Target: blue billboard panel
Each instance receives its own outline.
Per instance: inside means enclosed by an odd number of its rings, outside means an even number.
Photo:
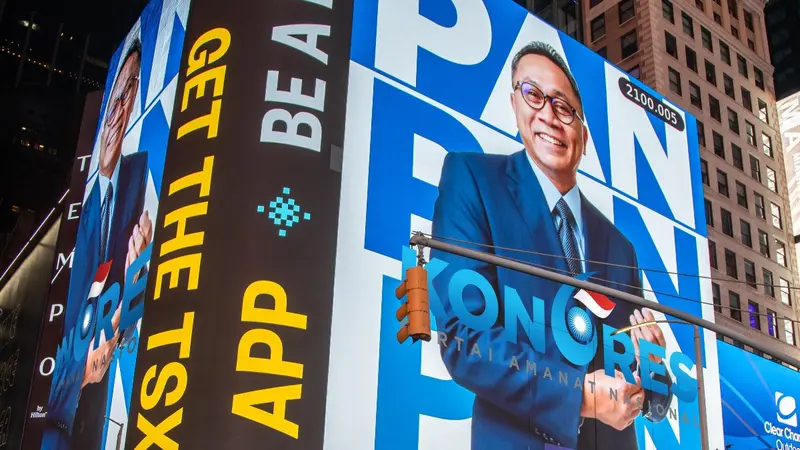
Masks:
[[[700,439],[692,327],[684,325],[653,325],[617,334],[613,331],[664,316],[617,300],[441,252],[426,252],[434,336],[430,342],[398,345],[395,289],[405,270],[417,264],[416,251],[407,245],[411,233],[420,231],[444,241],[498,254],[626,291],[713,321],[704,211],[695,118],[653,90],[511,1],[355,0],[354,9],[334,296],[325,437],[325,449],[531,448],[697,449]],[[721,424],[715,339],[708,333],[703,341],[709,426]],[[711,436],[711,449],[721,445],[721,436]]]
[[[726,343],[719,342],[720,376],[723,412],[723,428],[726,448],[738,450],[762,450],[766,449],[789,450],[800,448],[800,427],[798,427],[797,400],[800,396],[800,388],[796,371]]]

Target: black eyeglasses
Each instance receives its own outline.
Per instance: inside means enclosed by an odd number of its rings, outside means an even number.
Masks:
[[[526,81],[522,82],[518,81],[514,87],[515,91],[519,89],[525,102],[532,108],[536,110],[540,110],[544,107],[545,103],[550,103],[554,113],[561,122],[566,125],[570,125],[576,117],[583,124],[583,120],[577,112],[577,110],[568,103],[562,99],[550,96],[544,93],[532,83]]]
[[[108,110],[106,117],[106,125],[113,123],[116,119],[118,114],[122,109],[122,106],[127,104],[135,94],[135,90],[133,88],[139,80],[139,76],[134,76],[129,80],[124,89],[120,94],[109,101]]]

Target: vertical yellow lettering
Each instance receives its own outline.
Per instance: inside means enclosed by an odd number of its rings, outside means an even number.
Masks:
[[[176,139],[180,139],[185,135],[203,128],[208,128],[207,135],[207,139],[211,139],[216,137],[218,133],[219,121],[222,99],[217,99],[212,101],[211,106],[211,110],[208,114],[196,118],[179,127]]]
[[[180,400],[186,389],[188,382],[188,375],[185,366],[178,362],[170,362],[158,373],[158,365],[151,366],[144,375],[140,397],[140,402],[144,410],[150,410],[155,407],[163,395],[165,402],[164,406],[171,406]],[[177,381],[174,389],[164,395],[164,392],[169,379],[174,377]],[[148,394],[147,392],[150,382],[157,377],[152,393]]]
[[[199,185],[200,189],[199,198],[209,196],[211,183],[214,159],[213,155],[204,158],[202,170],[185,176],[171,183],[170,183],[168,196],[171,196],[177,192],[192,186]]]
[[[299,378],[303,378],[303,364],[285,361],[283,359],[283,347],[282,342],[279,336],[271,330],[261,329],[252,329],[245,333],[240,340],[237,353],[237,358],[236,371],[241,371],[270,374]],[[252,354],[252,349],[256,344],[266,344],[269,349],[269,358],[254,357]]]
[[[169,275],[169,288],[173,289],[177,287],[179,279],[179,272],[183,269],[189,269],[189,275],[186,290],[196,290],[199,282],[199,273],[202,257],[202,253],[196,253],[173,258],[167,261],[161,262],[158,267],[156,277],[156,282],[154,294],[154,300],[159,299],[161,294],[163,278],[165,275]]]
[[[307,323],[307,316],[300,314],[288,312],[287,296],[284,289],[278,284],[274,282],[262,280],[263,281],[257,281],[249,285],[244,295],[241,320],[244,322],[255,322],[281,325],[301,329],[306,329]],[[274,300],[274,309],[257,308],[255,304],[257,298],[262,295],[270,295]]]
[[[201,202],[182,207],[169,213],[165,217],[164,228],[177,223],[176,237],[169,240],[163,243],[160,249],[160,257],[177,250],[183,249],[194,246],[201,246],[204,241],[204,233],[203,231],[186,234],[186,223],[188,218],[193,217],[202,216],[207,213],[208,206],[208,202]]]
[[[276,430],[297,439],[299,435],[299,426],[286,419],[286,408],[288,400],[299,400],[302,396],[302,384],[266,389],[238,394],[233,397],[232,413]],[[270,413],[254,406],[273,402],[273,412]]]
[[[190,96],[190,90],[196,89],[196,93],[194,99],[202,98],[205,94],[206,83],[213,80],[213,97],[219,97],[223,94],[224,88],[224,82],[226,71],[225,65],[209,69],[187,80],[184,87],[183,97],[181,110],[182,112],[187,109]]]
[[[142,441],[136,446],[134,450],[147,450],[152,446],[156,446],[164,450],[179,450],[179,445],[165,434],[170,431],[182,422],[182,414],[183,408],[180,408],[163,421],[156,426],[152,424],[142,415],[138,413],[137,422],[137,428],[143,433],[144,437]]]
[[[215,62],[224,56],[230,47],[231,39],[230,32],[224,28],[216,28],[206,32],[195,41],[189,54],[187,77],[197,70],[207,65]],[[198,52],[201,46],[215,41],[218,41],[218,48],[210,53],[205,49]]]
[[[155,334],[149,337],[147,343],[147,351],[163,346],[173,344],[179,344],[179,357],[182,359],[188,358],[190,353],[194,314],[194,312],[184,312],[183,324],[180,328],[166,331]]]

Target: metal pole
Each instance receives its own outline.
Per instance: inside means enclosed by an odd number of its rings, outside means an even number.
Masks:
[[[56,41],[48,73],[47,84],[48,88],[51,84],[53,75],[57,61],[57,56],[59,51],[61,36],[63,34],[63,30],[64,24],[60,22],[58,31],[56,35]]]
[[[32,11],[26,33],[23,50],[21,54],[20,61],[17,72],[15,83],[15,88],[19,86],[22,77],[24,65],[27,58],[29,45],[30,45],[30,38],[33,28],[36,15],[36,11]]]
[[[686,312],[624,292],[588,281],[579,280],[566,275],[506,258],[435,240],[416,234],[410,240],[410,244],[436,249],[457,255],[466,257],[487,263],[579,288],[603,294],[641,307],[645,307],[679,319],[741,342],[800,369],[800,360],[784,353],[766,344],[755,340],[735,330],[729,329]]]
[[[700,327],[694,323],[694,341],[696,364],[696,372],[698,387],[698,398],[700,425],[701,446],[702,450],[709,450],[708,435],[708,431],[704,376],[703,373],[702,344],[701,346]]]
[[[87,34],[84,45],[77,82],[76,87],[76,97],[80,92],[82,84],[82,80],[89,46],[91,35]]]

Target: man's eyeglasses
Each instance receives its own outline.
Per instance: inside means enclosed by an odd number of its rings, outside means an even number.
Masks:
[[[138,76],[134,76],[127,83],[121,93],[109,101],[108,110],[105,123],[108,125],[112,123],[116,120],[118,115],[122,110],[122,106],[127,105],[135,94],[134,88],[138,82],[139,78]]]
[[[515,91],[519,89],[525,102],[532,108],[536,110],[540,110],[544,107],[545,103],[550,103],[554,113],[561,122],[566,125],[570,125],[576,117],[583,124],[583,120],[577,112],[577,110],[568,103],[562,99],[550,96],[544,93],[537,87],[531,83],[526,81],[522,82],[518,81],[514,87]]]

